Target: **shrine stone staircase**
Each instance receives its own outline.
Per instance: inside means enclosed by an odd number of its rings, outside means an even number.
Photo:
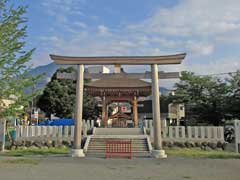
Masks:
[[[88,136],[84,147],[84,151],[86,155],[86,156],[93,157],[105,157],[106,147],[106,141],[109,140],[131,140],[132,144],[132,153],[133,157],[150,157],[152,148],[151,143],[149,137],[145,134],[143,129],[137,128],[94,128],[93,133],[93,135]]]

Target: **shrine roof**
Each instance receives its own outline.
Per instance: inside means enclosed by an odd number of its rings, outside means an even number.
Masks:
[[[105,88],[103,89],[110,88],[128,88],[126,89],[133,88],[142,88],[151,87],[151,83],[141,80],[137,79],[123,78],[106,78],[104,79],[97,80],[86,84],[85,87],[88,88]]]

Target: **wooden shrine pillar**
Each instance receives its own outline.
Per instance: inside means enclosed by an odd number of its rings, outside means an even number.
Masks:
[[[136,96],[134,96],[134,98],[132,102],[134,103],[132,103],[133,105],[133,117],[134,127],[138,127],[138,101]]]
[[[82,128],[82,121],[83,103],[83,96],[84,78],[84,65],[82,64],[80,65],[78,65],[77,79],[76,94],[76,109],[75,114],[76,112],[75,119],[74,138],[74,149],[72,149],[72,156],[75,157],[84,157],[83,149],[81,149]]]
[[[109,123],[108,122],[108,117],[109,119],[108,115],[109,111],[108,112],[109,108],[108,103],[106,103],[106,111],[105,109],[106,115],[106,123]],[[107,125],[108,125],[109,124],[107,124]]]
[[[157,158],[165,158],[167,157],[164,150],[162,150],[162,145],[161,128],[160,109],[160,101],[159,90],[158,66],[157,64],[153,64],[151,65],[152,77],[152,110],[154,129],[154,149],[152,152],[154,157]]]
[[[105,127],[107,127],[107,109],[106,98],[104,95],[102,98],[102,120],[104,124]]]

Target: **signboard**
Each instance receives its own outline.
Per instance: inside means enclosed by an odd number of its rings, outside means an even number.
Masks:
[[[57,79],[68,79],[75,80],[76,78],[76,73],[67,73],[63,72],[65,73],[57,73]]]
[[[39,114],[38,111],[34,111],[31,115],[31,118],[34,119],[38,119]]]
[[[0,142],[4,141],[3,140],[4,132],[4,122],[2,121],[0,121]]]
[[[38,119],[38,111],[34,111],[34,118],[37,119]]]
[[[126,103],[120,103],[121,107],[121,112],[126,113],[131,113],[131,108],[130,104]]]
[[[127,112],[128,109],[127,106],[122,106],[121,108],[121,112]]]

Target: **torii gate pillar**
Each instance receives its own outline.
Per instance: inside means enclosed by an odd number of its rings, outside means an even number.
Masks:
[[[81,149],[82,127],[82,121],[83,103],[83,96],[84,78],[84,65],[82,64],[80,65],[78,65],[77,82],[76,91],[76,105],[75,120],[74,139],[74,148],[71,153],[72,157],[84,157],[85,155],[82,148]]]
[[[152,79],[152,109],[154,128],[154,150],[152,150],[152,155],[156,158],[166,158],[167,156],[162,148],[162,144],[161,129],[160,109],[160,102],[159,89],[158,70],[158,66],[157,64],[153,64],[151,65]]]

